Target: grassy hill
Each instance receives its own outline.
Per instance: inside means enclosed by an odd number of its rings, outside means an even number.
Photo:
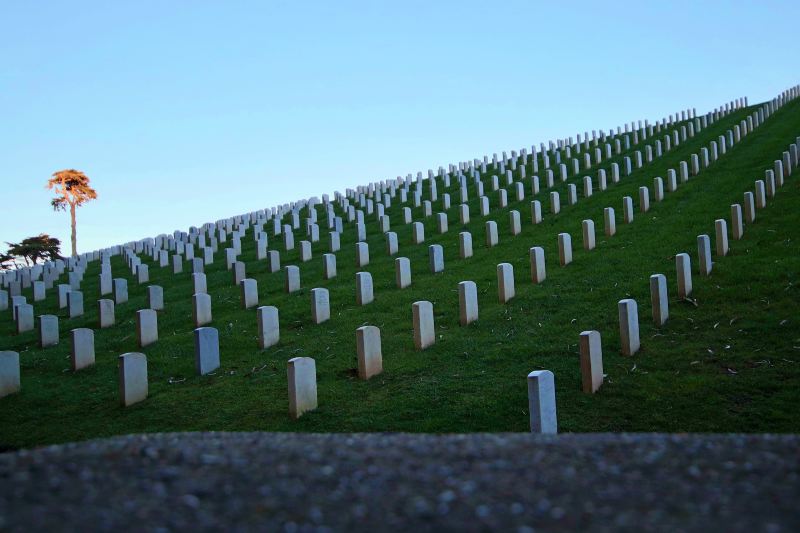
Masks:
[[[15,335],[9,311],[0,317],[0,349],[20,351],[23,392],[0,399],[0,446],[11,448],[128,433],[188,430],[359,431],[459,432],[528,430],[526,374],[535,369],[549,369],[555,373],[559,426],[561,432],[605,431],[788,432],[800,427],[798,380],[800,376],[800,290],[800,181],[795,173],[746,227],[743,240],[732,240],[729,256],[716,258],[710,277],[697,274],[697,235],[714,235],[714,219],[730,219],[730,210],[800,134],[800,100],[785,105],[718,160],[656,203],[652,197],[653,177],[664,177],[759,107],[736,110],[618,182],[599,192],[595,167],[561,182],[555,177],[562,204],[560,215],[549,214],[549,193],[541,170],[543,222],[535,226],[530,219],[530,188],[526,185],[526,198],[518,203],[509,186],[509,207],[501,210],[489,185],[491,166],[483,180],[492,206],[488,216],[480,217],[474,183],[468,178],[471,220],[465,227],[458,224],[458,181],[448,189],[453,206],[448,212],[449,232],[437,235],[435,217],[422,219],[422,208],[414,208],[414,218],[425,223],[426,243],[412,245],[411,227],[402,223],[399,196],[387,211],[399,240],[399,254],[389,257],[375,217],[365,214],[371,263],[362,269],[355,268],[355,230],[346,223],[335,279],[323,280],[321,255],[329,251],[324,215],[311,262],[300,263],[298,247],[288,253],[266,223],[271,249],[281,250],[281,265],[300,265],[302,291],[284,294],[284,271],[269,274],[266,261],[257,261],[252,228],[242,240],[247,276],[258,281],[260,305],[274,305],[280,309],[281,342],[263,351],[256,344],[256,309],[241,310],[238,290],[225,266],[223,244],[206,270],[216,326],[220,334],[221,368],[212,375],[196,376],[194,368],[190,267],[176,275],[139,254],[150,267],[150,284],[164,286],[165,310],[158,313],[160,341],[140,350],[135,339],[135,311],[146,307],[146,285],[138,285],[120,255],[111,258],[114,276],[129,278],[130,301],[116,307],[116,327],[96,329],[99,262],[90,263],[82,285],[87,312],[72,321],[58,308],[55,289],[35,305],[35,314],[59,314],[62,340],[56,348],[38,349],[36,331]],[[294,421],[288,415],[286,360],[302,355],[316,359],[319,408]],[[125,409],[118,404],[117,355],[138,350],[148,357],[150,396],[146,401]],[[594,396],[581,393],[577,335],[588,328],[601,332],[606,382]],[[357,378],[355,330],[366,323],[381,328],[384,372],[366,382]],[[620,355],[617,302],[624,297],[638,301],[642,348],[633,358]],[[411,304],[420,299],[434,303],[437,339],[433,347],[417,352],[412,337]],[[96,365],[77,372],[69,371],[69,330],[76,327],[95,328]],[[654,327],[650,314],[649,275],[666,274],[670,298],[670,319],[663,327]],[[466,328],[459,325],[457,284],[468,279],[478,284],[480,319]],[[692,302],[677,299],[674,255],[683,251],[692,255],[694,283]],[[312,324],[309,291],[317,286],[330,289],[331,320],[319,325]],[[514,265],[516,297],[507,304],[498,304],[496,266],[503,261]],[[367,306],[356,306],[355,272],[369,270],[374,280],[375,301]],[[530,282],[528,250],[541,245],[546,253],[547,280],[538,286]],[[411,259],[412,287],[401,290],[395,286],[394,259],[401,256]],[[558,265],[557,234],[571,233],[575,260],[565,268]],[[444,246],[445,271],[431,275],[428,265],[428,244]],[[590,252],[582,249],[581,220],[594,219],[598,246]],[[471,231],[475,256],[459,259],[458,232]],[[609,238],[603,234],[603,208],[616,209],[617,234]],[[497,221],[500,244],[489,249],[483,244],[486,220]],[[622,197],[631,196],[637,209],[632,225],[622,222]],[[509,208],[520,211],[523,231],[514,237],[509,233]],[[651,206],[647,214],[639,212],[638,187],[650,187]],[[596,194],[583,198],[582,176],[593,176]],[[567,205],[568,183],[578,186],[578,204]],[[626,154],[664,137],[663,133],[634,145]],[[269,202],[269,190],[248,192]],[[620,155],[599,165],[623,164]],[[295,230],[295,242],[306,238]]]

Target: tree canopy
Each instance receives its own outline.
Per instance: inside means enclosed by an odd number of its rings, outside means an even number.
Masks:
[[[27,266],[31,266],[37,263],[49,260],[54,260],[60,258],[60,240],[45,234],[26,238],[18,243],[7,243],[9,247],[7,254],[0,254],[0,260],[13,261],[13,258],[22,258]]]
[[[83,172],[73,169],[66,169],[54,173],[52,178],[47,181],[47,189],[54,189],[56,197],[51,200],[51,204],[55,210],[65,210],[67,205],[74,207],[78,207],[86,202],[97,198],[97,193],[90,185],[90,180]]]

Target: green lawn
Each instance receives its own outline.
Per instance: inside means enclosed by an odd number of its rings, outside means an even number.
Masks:
[[[715,163],[657,203],[652,201],[652,180],[673,168],[755,110],[755,106],[731,114],[622,180],[600,193],[594,168],[595,195],[582,198],[581,174],[568,180],[578,185],[579,203],[566,205],[566,183],[555,184],[562,198],[562,213],[552,216],[542,170],[542,224],[530,224],[530,194],[519,204],[509,188],[509,207],[522,213],[522,234],[510,236],[507,209],[497,208],[497,196],[483,179],[493,207],[488,217],[479,217],[474,187],[470,185],[471,222],[463,229],[458,222],[458,181],[452,181],[448,234],[436,235],[435,216],[425,220],[427,242],[413,246],[410,226],[403,226],[398,195],[388,213],[400,243],[399,255],[411,258],[413,286],[401,291],[394,285],[394,257],[387,256],[374,216],[366,216],[375,302],[363,308],[355,305],[354,228],[346,224],[335,280],[322,280],[322,254],[327,252],[327,231],[321,216],[321,241],[313,246],[314,259],[301,265],[302,291],[288,296],[283,292],[283,273],[268,274],[265,261],[257,261],[251,232],[242,241],[248,276],[258,280],[261,305],[275,305],[280,309],[281,344],[263,351],[256,344],[256,311],[239,309],[239,291],[225,267],[222,247],[206,270],[221,347],[221,369],[203,378],[194,374],[190,267],[178,275],[150,264],[151,283],[164,286],[166,310],[159,313],[159,342],[142,350],[148,357],[150,397],[129,409],[120,407],[117,389],[117,355],[136,350],[135,311],[146,306],[146,285],[137,286],[120,256],[111,259],[115,277],[129,278],[130,302],[117,307],[115,328],[95,331],[97,365],[78,372],[69,371],[69,329],[96,326],[99,262],[90,263],[83,282],[86,316],[71,320],[57,309],[55,289],[34,312],[61,316],[61,345],[43,350],[37,347],[37,332],[15,335],[9,311],[0,317],[0,349],[21,352],[22,393],[0,399],[0,447],[7,449],[127,433],[202,430],[475,432],[528,430],[526,375],[534,369],[550,369],[556,376],[559,431],[788,432],[800,429],[800,346],[798,274],[800,267],[800,179],[792,175],[739,241],[731,240],[730,256],[717,258],[710,278],[698,275],[696,235],[708,233],[714,242],[714,219],[730,217],[730,209],[800,133],[800,100],[787,104]],[[300,355],[316,359],[320,408],[294,421],[288,415],[286,360]],[[577,335],[588,328],[602,332],[606,381],[595,396],[581,393]],[[367,323],[381,328],[385,372],[366,382],[356,377],[355,329]],[[617,301],[633,297],[639,304],[642,350],[631,358],[619,354]],[[434,302],[437,344],[422,352],[414,351],[410,304],[423,299]],[[663,328],[652,326],[648,277],[656,272],[666,274],[670,293],[670,319]],[[481,319],[468,327],[459,326],[457,283],[466,279],[477,282]],[[677,300],[674,255],[682,251],[692,255],[694,279],[693,302]],[[506,305],[497,303],[496,265],[503,261],[514,265],[517,296]],[[309,291],[316,286],[330,289],[332,319],[321,325],[311,324]],[[530,283],[528,249],[544,246],[548,279],[538,286]],[[558,267],[557,233],[572,234],[574,263]],[[435,242],[444,246],[445,272],[429,274],[427,246]],[[581,220],[593,218],[597,232],[597,249],[582,250]],[[458,258],[458,231],[473,232],[474,257],[464,260]],[[609,239],[603,235],[603,207],[617,210],[617,235]],[[298,264],[298,249],[287,254],[267,223],[271,248],[281,250],[281,265]],[[485,220],[497,221],[501,243],[492,249],[484,247]],[[622,222],[622,196],[633,196],[637,214],[631,226]],[[638,187],[651,187],[651,211],[638,212]],[[272,205],[266,189],[261,205]]]

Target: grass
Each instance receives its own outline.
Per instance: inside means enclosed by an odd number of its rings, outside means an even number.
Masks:
[[[95,331],[96,365],[78,372],[69,371],[69,328],[96,326],[99,264],[91,262],[83,282],[86,316],[70,320],[57,307],[55,289],[36,305],[36,314],[59,314],[62,340],[58,347],[41,350],[37,345],[37,332],[14,335],[9,311],[0,320],[0,349],[20,351],[23,391],[0,400],[0,447],[8,449],[129,433],[203,430],[481,432],[528,430],[526,375],[535,368],[555,372],[560,431],[787,432],[800,428],[798,381],[800,377],[800,329],[798,325],[798,271],[800,267],[800,180],[792,175],[739,241],[731,240],[730,256],[717,258],[710,278],[697,274],[696,235],[707,233],[714,239],[714,219],[729,218],[730,209],[800,133],[800,100],[786,105],[721,158],[659,203],[652,201],[649,213],[638,212],[638,188],[661,176],[736,124],[756,108],[734,112],[614,185],[588,198],[582,198],[581,174],[568,180],[578,185],[579,203],[566,206],[566,184],[556,183],[562,199],[562,213],[551,216],[546,186],[539,195],[545,220],[537,226],[530,223],[529,197],[516,203],[509,189],[509,208],[521,211],[522,234],[510,236],[507,209],[497,209],[497,192],[488,192],[493,212],[480,218],[474,188],[470,185],[471,222],[463,228],[458,222],[456,180],[452,183],[448,234],[436,235],[435,216],[425,220],[426,244],[411,245],[411,226],[403,226],[398,195],[388,213],[400,243],[399,255],[411,258],[412,287],[401,291],[394,286],[394,257],[387,256],[374,216],[366,215],[370,252],[376,302],[361,308],[355,302],[354,227],[346,226],[337,260],[338,277],[322,279],[322,253],[327,252],[327,236],[313,246],[314,259],[301,265],[302,291],[289,295],[283,293],[283,273],[268,274],[266,261],[257,261],[251,232],[242,241],[248,276],[258,281],[261,305],[275,305],[280,309],[281,344],[263,351],[256,344],[256,310],[240,310],[238,290],[225,267],[222,247],[206,270],[221,347],[222,367],[211,376],[194,375],[190,270],[176,276],[150,263],[151,283],[164,286],[166,310],[159,313],[159,342],[142,350],[136,348],[135,310],[146,307],[146,285],[137,285],[120,256],[112,259],[114,277],[128,277],[130,301],[117,307],[115,328]],[[288,415],[286,360],[299,356],[313,357],[317,364],[319,408],[294,421]],[[122,409],[117,394],[117,355],[140,350],[148,357],[150,396],[145,402]],[[581,393],[577,335],[588,328],[601,331],[606,382],[595,396]],[[355,329],[367,323],[381,328],[385,372],[365,382],[356,377]],[[632,358],[620,355],[616,302],[629,296],[639,303],[642,350]],[[412,344],[411,303],[424,299],[434,302],[437,344],[420,353]],[[670,320],[658,329],[651,321],[648,277],[655,272],[667,275],[670,298]],[[459,325],[457,283],[472,279],[478,286],[480,319],[466,328]],[[693,303],[676,299],[675,253],[692,255],[694,278]],[[317,326],[311,322],[309,291],[316,286],[330,289],[332,320]],[[496,265],[503,261],[514,265],[517,294],[507,305],[497,303]],[[538,286],[530,283],[528,249],[544,246],[548,279]],[[557,233],[572,234],[575,262],[563,268],[558,266]],[[428,272],[427,245],[436,243],[444,245],[445,272],[434,275]],[[597,249],[582,250],[581,220],[593,218],[597,232]],[[617,234],[610,239],[603,235],[603,208],[610,205],[617,211]],[[474,257],[458,259],[458,231],[473,232]],[[297,250],[287,253],[267,223],[271,248],[281,250],[281,265],[299,264]],[[483,245],[485,220],[497,221],[500,244],[490,249]],[[633,225],[622,222],[622,196],[631,196],[637,208]]]

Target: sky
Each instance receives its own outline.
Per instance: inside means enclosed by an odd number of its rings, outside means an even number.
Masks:
[[[0,159],[3,165],[0,247],[43,232],[62,239],[62,253],[69,254],[69,214],[52,212],[45,183],[54,171],[76,168],[88,174],[100,198],[78,210],[78,252],[89,251],[333,191],[526,146],[641,119],[655,120],[682,109],[695,107],[700,114],[742,95],[752,103],[767,100],[796,83],[796,22],[800,17],[800,2],[679,1],[661,2],[504,2],[438,1],[366,2],[114,1],[14,2],[0,1]]]

